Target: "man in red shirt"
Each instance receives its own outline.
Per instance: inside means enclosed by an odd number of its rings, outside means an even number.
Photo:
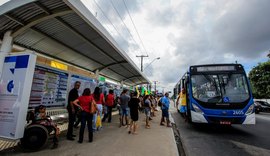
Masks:
[[[102,120],[102,122],[106,122],[105,121],[107,118],[108,116],[108,120],[109,124],[111,122],[112,110],[112,109],[114,105],[114,96],[113,92],[114,94],[113,90],[109,90],[109,94],[107,96],[105,101],[105,105],[107,108],[107,112],[104,116]]]

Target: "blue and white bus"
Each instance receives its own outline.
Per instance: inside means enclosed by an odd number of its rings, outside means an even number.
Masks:
[[[189,118],[189,121],[196,123],[205,123],[224,124],[228,125],[235,124],[255,124],[255,119],[254,104],[250,86],[245,72],[243,66],[239,64],[212,64],[208,65],[202,65],[190,66],[188,72],[184,74],[180,81],[176,85],[174,90],[176,96],[180,92],[183,87],[187,92],[186,96],[187,102],[187,114]]]

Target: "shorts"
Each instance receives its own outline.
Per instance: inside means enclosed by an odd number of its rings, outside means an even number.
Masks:
[[[169,118],[169,113],[168,109],[162,109],[162,116],[168,118]]]
[[[126,116],[130,115],[129,114],[129,108],[125,107],[120,107],[119,115]]]
[[[146,117],[150,117],[150,108],[148,107],[145,108],[145,113]]]
[[[185,113],[187,110],[187,106],[180,106],[180,111],[181,113]]]

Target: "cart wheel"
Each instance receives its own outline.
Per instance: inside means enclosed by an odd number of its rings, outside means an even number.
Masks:
[[[25,149],[32,150],[38,150],[45,146],[47,142],[49,137],[48,132],[48,131],[44,126],[40,125],[30,125],[25,129],[24,136],[20,141],[21,146]]]

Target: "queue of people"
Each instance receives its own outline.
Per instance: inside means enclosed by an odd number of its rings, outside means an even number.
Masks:
[[[84,138],[84,133],[86,125],[88,129],[88,142],[93,142],[93,132],[100,130],[102,127],[102,122],[108,121],[109,124],[112,119],[112,110],[116,105],[119,112],[119,127],[125,126],[129,129],[128,134],[138,134],[138,126],[139,114],[145,114],[145,128],[150,129],[150,121],[155,115],[155,111],[157,111],[158,103],[162,103],[161,107],[162,111],[162,116],[160,125],[164,125],[165,118],[167,122],[167,127],[171,127],[169,119],[169,114],[168,112],[170,104],[170,101],[168,97],[168,93],[166,93],[164,97],[158,99],[151,95],[139,96],[137,92],[132,92],[128,95],[128,90],[124,90],[119,97],[115,97],[113,90],[109,90],[109,94],[105,97],[100,88],[96,87],[93,94],[89,88],[85,88],[81,96],[79,96],[78,91],[80,87],[81,83],[77,80],[74,85],[74,88],[70,90],[68,97],[68,103],[67,107],[68,113],[68,129],[66,135],[67,140],[74,141],[76,136],[73,132],[73,128],[77,128],[80,122],[80,127],[79,134],[78,143],[82,143]],[[54,142],[54,147],[57,147],[58,141],[59,130],[55,124],[52,124],[56,131]],[[41,117],[44,112],[43,108],[40,108],[37,113],[37,117]]]

